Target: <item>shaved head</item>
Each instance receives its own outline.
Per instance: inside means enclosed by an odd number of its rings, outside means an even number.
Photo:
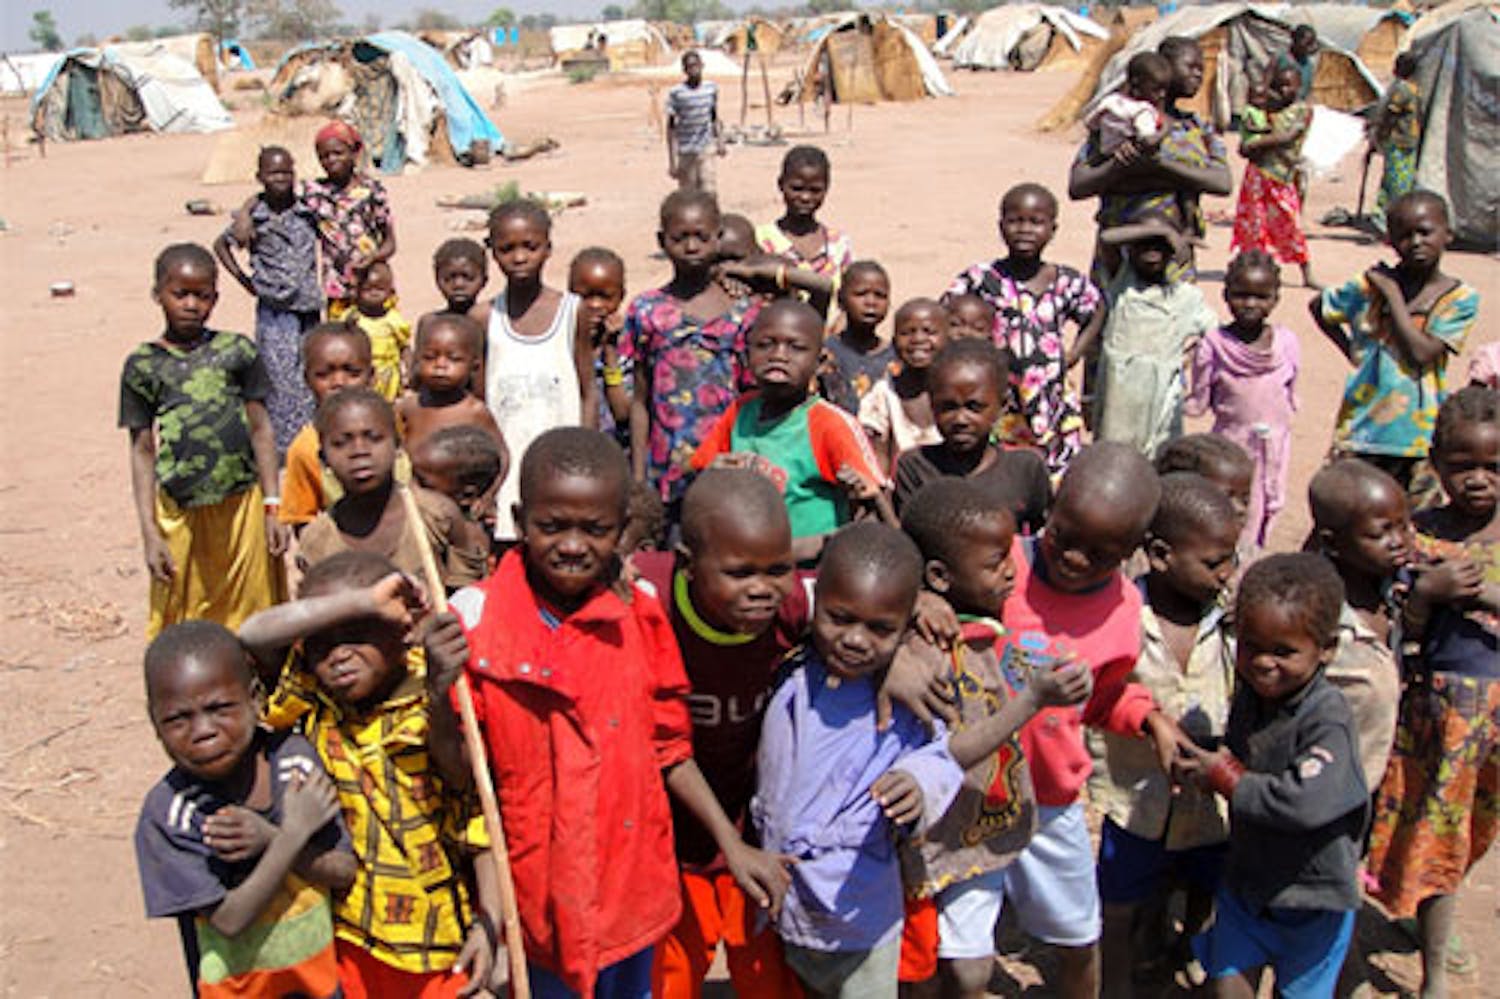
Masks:
[[[1318,528],[1340,530],[1349,525],[1367,506],[1373,498],[1377,498],[1386,492],[1403,493],[1402,488],[1394,478],[1374,465],[1356,458],[1343,458],[1329,464],[1315,474],[1309,485],[1309,500],[1314,526]]]
[[[1057,492],[1054,507],[1108,509],[1124,530],[1142,535],[1151,523],[1161,496],[1160,480],[1150,462],[1133,446],[1103,440],[1089,446],[1070,464]]]
[[[749,469],[715,468],[701,473],[684,495],[681,526],[683,542],[691,552],[700,553],[713,545],[713,523],[720,517],[729,518],[744,529],[755,533],[790,532],[790,524],[784,501],[776,486],[766,477]]]

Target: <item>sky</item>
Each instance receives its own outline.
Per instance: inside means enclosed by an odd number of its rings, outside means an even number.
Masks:
[[[80,34],[89,33],[99,37],[123,33],[129,26],[144,25],[156,26],[185,23],[184,13],[172,10],[164,0],[0,0],[0,51],[9,52],[34,50],[28,36],[34,10],[51,10],[65,43],[72,44]],[[506,6],[520,14],[551,11],[561,17],[596,16],[610,0],[335,0],[347,21],[358,25],[368,13],[378,14],[386,25],[408,18],[418,10],[429,7],[466,22],[481,22],[495,7]]]

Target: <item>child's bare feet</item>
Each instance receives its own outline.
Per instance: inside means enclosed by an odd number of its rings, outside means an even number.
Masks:
[[[1301,272],[1304,286],[1310,290],[1317,291],[1322,291],[1324,287],[1321,283],[1316,280],[1312,272],[1310,262],[1301,264]]]

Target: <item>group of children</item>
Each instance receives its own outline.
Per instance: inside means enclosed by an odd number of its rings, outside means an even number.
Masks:
[[[545,283],[552,224],[540,206],[514,201],[491,213],[488,246],[506,286],[486,303],[486,247],[451,239],[433,257],[442,306],[400,334],[387,263],[395,238],[383,192],[354,169],[359,140],[343,127],[318,135],[324,180],[298,188],[283,150],[261,155],[263,187],[216,249],[255,295],[262,347],[207,325],[217,294],[214,256],[188,243],[164,249],[154,279],[166,329],[127,359],[120,400],[153,596],[146,678],[150,718],[174,766],[144,804],[136,840],[149,915],[177,917],[199,995],[467,996],[502,988],[506,946],[523,948],[537,996],[697,996],[720,944],[740,996],[983,996],[1002,907],[1057,955],[1055,988],[1066,996],[1127,993],[1142,963],[1197,959],[1221,995],[1249,995],[1267,965],[1284,995],[1329,995],[1344,963],[1362,887],[1397,916],[1417,915],[1430,995],[1441,994],[1454,893],[1496,834],[1500,435],[1493,385],[1446,395],[1445,368],[1474,322],[1478,294],[1440,272],[1447,206],[1422,192],[1391,204],[1391,244],[1399,257],[1312,301],[1317,322],[1356,366],[1336,428],[1339,456],[1312,481],[1307,552],[1259,557],[1286,492],[1299,344],[1272,316],[1280,291],[1275,260],[1251,250],[1229,263],[1224,324],[1195,285],[1167,275],[1185,237],[1165,216],[1104,232],[1123,260],[1108,288],[1046,257],[1058,203],[1045,186],[1020,184],[999,203],[1004,257],[966,269],[939,298],[912,298],[895,310],[890,347],[879,332],[892,303],[889,275],[816,217],[832,175],[821,150],[793,148],[779,175],[787,212],[758,230],[691,185],[664,199],[657,233],[672,279],[627,301],[624,263],[603,247],[576,255],[565,292]],[[521,939],[504,939],[499,878],[459,717],[457,678],[466,676],[506,835]],[[1447,501],[1412,517],[1408,498],[1430,466]],[[306,392],[316,416],[277,425],[270,400]],[[299,385],[269,360],[295,321]],[[1094,399],[1079,399],[1067,371],[1081,361],[1096,368]],[[1176,941],[1163,898],[1180,882],[1188,899]],[[1182,435],[1182,415],[1213,412],[1213,433]],[[1082,801],[1105,814],[1096,849]],[[255,272],[241,274],[232,247],[248,246]],[[286,603],[284,567],[301,581]]]

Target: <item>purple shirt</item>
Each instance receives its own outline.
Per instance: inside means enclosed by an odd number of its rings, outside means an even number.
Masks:
[[[942,817],[963,782],[963,772],[949,753],[947,733],[940,725],[931,736],[914,715],[897,705],[891,726],[884,732],[875,731],[876,684],[872,678],[846,679],[833,676],[810,646],[792,657],[789,673],[767,706],[758,755],[758,790],[751,807],[765,849],[798,858],[776,928],[784,941],[818,951],[870,950],[896,939],[903,921],[903,895],[895,836],[920,832]],[[924,793],[924,815],[914,828],[894,829],[869,791],[879,776],[894,768],[912,775]]]

